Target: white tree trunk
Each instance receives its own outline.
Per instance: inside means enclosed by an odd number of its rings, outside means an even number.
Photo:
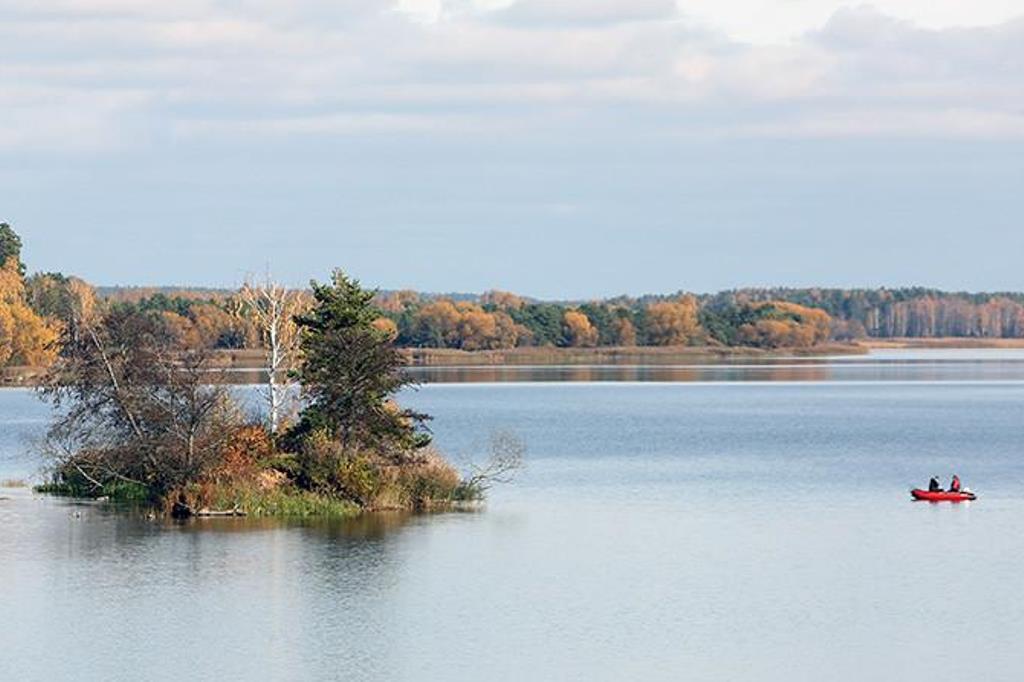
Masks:
[[[297,350],[298,334],[293,318],[303,304],[300,294],[273,282],[268,276],[265,282],[258,284],[245,283],[240,293],[247,309],[259,326],[267,356],[266,370],[268,375],[267,382],[268,425],[272,433],[277,433],[282,421],[282,410],[287,397],[288,379],[281,380],[281,373],[287,371]]]

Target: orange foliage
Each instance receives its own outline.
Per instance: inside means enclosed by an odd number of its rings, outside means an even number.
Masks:
[[[494,347],[491,342],[497,340],[498,325],[494,315],[488,313],[475,307],[462,310],[457,327],[457,332],[461,342],[461,347],[466,350],[476,350]]]
[[[263,427],[254,425],[244,425],[235,428],[233,433],[222,453],[221,463],[210,477],[217,480],[229,480],[243,478],[255,474],[260,468],[259,464],[273,455],[274,451],[273,443],[270,436]]]
[[[373,321],[372,326],[379,331],[389,340],[393,341],[398,335],[398,328],[395,322],[389,318],[381,317]]]
[[[236,324],[236,320],[220,306],[208,303],[198,303],[192,305],[188,311],[196,340],[205,347],[214,347],[222,336],[232,331]]]
[[[598,331],[591,323],[589,319],[584,313],[577,311],[569,310],[564,313],[563,320],[570,345],[577,347],[592,347],[596,345],[598,340]]]
[[[173,337],[176,343],[183,347],[194,347],[198,346],[199,340],[199,336],[192,321],[188,318],[170,311],[161,311],[160,316],[168,333]]]
[[[686,296],[677,301],[670,301],[651,304],[647,309],[647,335],[651,344],[663,346],[684,345],[690,342],[696,335],[699,329],[698,314],[698,304],[694,296]]]
[[[751,307],[770,316],[739,327],[739,337],[745,343],[766,348],[792,347],[797,348],[807,348],[826,341],[831,333],[831,318],[825,311],[782,301],[753,304]]]
[[[494,349],[515,347],[521,339],[526,337],[529,333],[522,325],[516,324],[508,314],[502,311],[487,312],[478,305],[467,302],[453,303],[445,298],[429,304],[420,309],[417,315],[417,322],[436,331],[445,347],[460,348],[466,350]]]
[[[56,358],[57,344],[61,327],[59,322],[41,317],[27,305],[24,282],[20,274],[17,258],[11,257],[0,269],[0,365],[13,364],[36,366],[47,366]]]

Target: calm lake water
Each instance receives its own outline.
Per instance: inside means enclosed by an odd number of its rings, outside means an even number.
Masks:
[[[541,374],[533,384],[517,369],[511,382],[429,383],[405,400],[433,414],[436,440],[455,459],[478,453],[492,431],[513,431],[528,443],[527,468],[515,484],[495,489],[483,512],[414,517],[374,516],[355,523],[296,524],[220,519],[181,525],[124,516],[105,508],[3,489],[0,504],[0,679],[163,679],[730,680],[832,680],[897,679],[940,668],[943,676],[1015,681],[1024,667],[1024,595],[1020,590],[1024,554],[1024,355],[1015,352],[888,354],[823,363],[787,362],[812,376],[710,375],[733,367],[696,369],[698,378],[662,377],[652,367],[626,381]],[[26,443],[45,424],[46,412],[29,391],[0,390],[0,478],[30,475],[39,468]],[[907,488],[955,470],[981,498],[970,505],[910,503]]]

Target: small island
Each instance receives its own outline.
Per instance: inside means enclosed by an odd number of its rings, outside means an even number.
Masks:
[[[40,394],[54,405],[56,417],[46,440],[54,463],[53,480],[40,489],[61,494],[143,502],[177,517],[217,515],[345,516],[371,510],[440,510],[481,499],[488,482],[517,466],[520,453],[510,444],[489,464],[464,477],[434,448],[424,425],[429,416],[399,407],[393,396],[411,381],[402,369],[405,363],[386,331],[378,328],[372,294],[338,270],[327,284],[312,283],[311,304],[299,307],[295,296],[277,287],[250,287],[246,295],[260,311],[275,362],[266,391],[269,414],[249,418],[214,361],[211,350],[174,334],[160,315],[114,306],[101,310],[88,299],[71,300],[71,316],[61,331],[59,353],[40,384]],[[287,372],[301,387],[301,398],[279,373],[292,355],[298,359]]]

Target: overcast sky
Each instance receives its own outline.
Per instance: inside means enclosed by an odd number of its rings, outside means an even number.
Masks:
[[[248,273],[269,269],[293,285],[341,266],[372,286],[473,292],[495,287],[553,299],[762,285],[924,285],[955,289],[1024,289],[1024,11],[1020,0],[888,0],[868,5],[834,0],[288,0],[0,0],[0,215],[23,235],[29,269],[74,272],[95,283],[235,285]]]

